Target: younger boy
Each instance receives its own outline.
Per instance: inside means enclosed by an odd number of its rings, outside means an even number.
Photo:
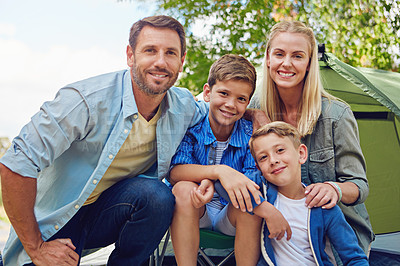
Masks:
[[[252,154],[267,183],[266,197],[285,217],[293,231],[293,236],[290,240],[284,239],[268,239],[268,227],[262,226],[262,255],[258,265],[332,265],[326,252],[324,248],[330,249],[330,245],[326,245],[328,240],[334,247],[345,265],[368,265],[367,257],[359,246],[357,239],[352,229],[346,221],[340,209],[337,205],[331,209],[315,208],[308,209],[305,205],[305,189],[301,181],[301,166],[307,159],[307,147],[301,143],[299,134],[293,126],[283,122],[274,122],[264,126],[256,131],[251,138],[249,143]],[[263,203],[257,208],[263,208]]]
[[[251,194],[257,203],[261,202],[260,197],[259,186],[253,181],[249,179],[254,173],[258,172],[248,146],[248,142],[252,133],[252,123],[242,118],[251,97],[254,91],[256,82],[256,72],[253,66],[243,57],[236,55],[225,55],[215,62],[210,69],[208,83],[204,85],[203,97],[205,101],[210,103],[209,110],[209,115],[198,124],[188,130],[172,161],[169,181],[174,184],[173,191],[176,198],[175,212],[171,226],[171,237],[176,259],[178,265],[196,265],[199,245],[199,228],[206,228],[230,235],[235,235],[235,257],[238,265],[256,265],[260,252],[260,234],[261,220],[259,216],[246,213],[246,209],[252,211]],[[274,236],[283,236],[286,230],[290,236],[290,228],[279,212],[272,205],[265,203],[268,213],[262,216],[268,218],[267,222]],[[232,205],[222,200],[214,192],[213,181],[217,180],[228,192]],[[254,213],[259,214],[256,207]]]

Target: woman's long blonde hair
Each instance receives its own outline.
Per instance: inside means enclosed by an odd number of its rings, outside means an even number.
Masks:
[[[283,121],[284,105],[280,97],[274,81],[272,79],[269,73],[267,63],[267,56],[270,51],[272,40],[280,33],[284,32],[295,33],[299,33],[304,35],[310,43],[311,51],[310,65],[309,70],[305,77],[301,100],[299,104],[297,120],[297,128],[302,137],[309,134],[311,134],[321,112],[321,96],[327,97],[329,99],[333,99],[335,98],[324,90],[320,76],[318,58],[318,50],[313,30],[302,23],[298,21],[285,21],[277,23],[273,26],[267,38],[267,46],[264,59],[263,78],[262,89],[260,93],[260,107],[266,114],[270,121]]]

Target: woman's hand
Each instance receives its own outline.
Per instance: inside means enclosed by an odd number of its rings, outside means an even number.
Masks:
[[[306,199],[305,203],[307,207],[311,208],[316,207],[320,207],[328,209],[332,208],[337,204],[339,197],[339,196],[335,188],[331,185],[327,183],[316,183],[308,186],[307,186],[305,191]]]
[[[328,209],[334,207],[337,203],[340,196],[340,192],[341,190],[342,197],[340,201],[345,204],[352,204],[358,200],[359,196],[359,189],[357,185],[352,182],[329,182],[335,184],[323,183],[317,183],[307,186],[305,191],[306,197],[306,206],[310,208],[315,207],[320,207]],[[339,187],[339,189],[335,189],[335,185]]]

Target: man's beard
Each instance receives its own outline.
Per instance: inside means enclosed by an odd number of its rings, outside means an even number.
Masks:
[[[168,83],[163,87],[155,87],[150,85],[146,80],[143,74],[140,70],[138,66],[137,66],[135,61],[132,67],[132,74],[134,82],[135,82],[139,89],[146,93],[148,95],[152,95],[154,96],[163,94],[169,90],[174,84],[178,78],[178,74],[174,74],[166,69],[162,69],[157,67],[153,70],[166,73],[170,77],[172,77]]]

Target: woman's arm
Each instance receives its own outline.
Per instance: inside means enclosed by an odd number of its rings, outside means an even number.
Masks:
[[[339,200],[347,205],[354,205],[364,202],[369,192],[368,183],[366,176],[366,172],[365,161],[361,149],[359,140],[358,129],[356,121],[349,107],[345,108],[336,122],[332,123],[332,125],[335,165],[335,180],[330,177],[325,177],[330,182],[310,184],[306,189],[307,198],[306,203],[308,207],[315,207],[332,208]]]

